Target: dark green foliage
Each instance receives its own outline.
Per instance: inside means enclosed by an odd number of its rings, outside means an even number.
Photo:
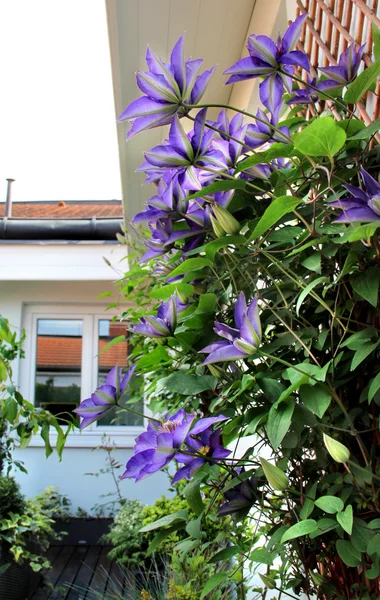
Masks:
[[[11,477],[0,475],[0,519],[8,518],[10,513],[21,513],[25,507],[25,500],[20,491],[19,484]]]

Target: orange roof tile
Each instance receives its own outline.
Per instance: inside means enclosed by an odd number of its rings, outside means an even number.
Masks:
[[[37,366],[39,370],[50,369],[53,367],[66,368],[73,368],[77,369],[81,365],[82,347],[82,338],[76,337],[50,336],[39,336],[37,346]],[[98,356],[99,367],[106,367],[110,369],[117,364],[123,367],[127,365],[127,342],[122,342],[110,348]],[[103,349],[110,340],[100,340],[99,346],[99,350]]]
[[[124,216],[121,201],[113,201],[95,202],[88,201],[76,202],[66,202],[62,201],[58,202],[44,202],[40,201],[20,202],[14,202],[12,205],[12,218],[35,219],[46,218],[55,219],[105,217],[113,217],[115,218]],[[5,203],[0,203],[0,218],[4,217]]]

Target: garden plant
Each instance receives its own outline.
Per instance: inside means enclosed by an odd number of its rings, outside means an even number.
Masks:
[[[227,85],[258,77],[261,107],[255,116],[235,107],[202,104],[202,96],[214,70],[200,71],[202,60],[184,59],[184,36],[175,45],[168,63],[147,49],[147,71],[137,71],[137,83],[143,95],[128,106],[119,119],[133,123],[127,138],[147,129],[169,125],[168,139],[146,152],[140,170],[146,174],[146,182],[157,186],[145,209],[133,219],[141,235],[134,246],[144,240],[145,250],[118,284],[122,294],[135,305],[122,314],[132,347],[131,366],[125,375],[116,365],[103,385],[77,408],[82,428],[119,406],[137,413],[136,403],[143,393],[151,411],[122,477],[139,480],[168,467],[174,485],[180,481],[188,507],[166,515],[149,525],[157,550],[166,537],[181,531],[176,549],[182,557],[199,556],[213,568],[198,598],[337,598],[374,599],[380,596],[380,398],[378,289],[380,281],[380,205],[378,121],[366,125],[358,118],[357,103],[374,88],[380,69],[380,33],[373,29],[374,48],[348,45],[337,66],[311,70],[306,53],[294,49],[307,16],[299,16],[275,42],[263,35],[248,36],[248,55],[226,70]],[[210,553],[211,537],[203,523],[216,507],[220,519],[230,518],[230,529],[250,532]],[[363,52],[374,58],[373,65],[365,69]],[[261,585],[250,581],[252,571],[259,573]],[[221,110],[216,120],[209,116],[214,108]],[[229,568],[219,569],[222,561],[229,561]],[[182,124],[191,121],[190,132]]]

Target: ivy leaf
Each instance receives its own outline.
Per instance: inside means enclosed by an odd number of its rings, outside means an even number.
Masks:
[[[345,510],[345,511],[338,512],[336,516],[338,522],[344,530],[345,531],[350,535],[352,534],[353,522],[353,510],[352,505],[348,505]]]
[[[326,386],[321,383],[317,383],[313,386],[307,385],[303,385],[300,389],[300,396],[303,403],[309,410],[315,414],[321,419],[329,406],[331,402],[331,394]]]
[[[267,426],[266,426],[269,439],[274,449],[277,450],[282,441],[289,429],[294,409],[294,399],[290,399],[285,402],[277,403],[271,407],[268,416]]]
[[[342,511],[344,507],[344,503],[340,498],[330,495],[325,495],[315,500],[315,505],[319,508],[325,512],[329,514],[334,514]]]
[[[305,128],[295,136],[295,148],[306,155],[313,156],[333,156],[343,147],[346,140],[346,133],[336,123],[332,117],[320,117]]]
[[[377,59],[373,64],[368,67],[361,73],[358,76],[348,87],[347,91],[344,97],[344,101],[350,104],[358,102],[362,97],[367,90],[376,82],[377,78],[380,74],[380,59]]]
[[[350,277],[350,282],[352,287],[357,294],[363,299],[368,301],[372,306],[377,307],[378,299],[378,293],[380,281],[380,270],[376,267],[371,267],[364,272],[357,276]]]
[[[313,519],[307,519],[297,523],[289,528],[283,535],[281,539],[281,543],[309,534],[313,532],[317,529],[317,522]]]
[[[285,195],[274,199],[262,216],[256,226],[249,240],[251,242],[265,233],[282,218],[282,217],[291,212],[302,202],[302,198],[298,198],[291,196]]]
[[[341,559],[347,566],[352,567],[356,567],[360,565],[361,561],[361,554],[353,545],[350,541],[343,540],[339,540],[336,542],[336,546],[338,554]]]
[[[228,577],[227,573],[226,573],[220,572],[222,573],[217,573],[212,576],[208,580],[206,584],[203,588],[201,593],[200,600],[204,600],[202,599],[213,590],[219,586],[228,579]]]

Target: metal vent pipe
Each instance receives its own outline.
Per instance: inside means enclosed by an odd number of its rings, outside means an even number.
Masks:
[[[12,215],[12,205],[11,192],[11,188],[12,184],[15,180],[11,178],[7,178],[6,181],[8,182],[7,185],[7,192],[6,197],[5,208],[4,217],[9,219]]]

